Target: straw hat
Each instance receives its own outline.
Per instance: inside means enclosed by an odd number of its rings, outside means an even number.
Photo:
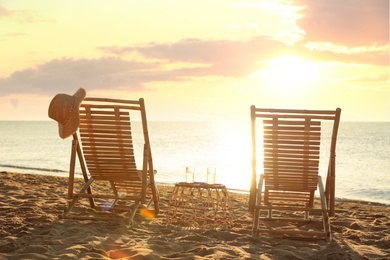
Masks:
[[[81,103],[86,96],[86,92],[84,88],[79,88],[73,96],[61,93],[56,95],[52,100],[49,106],[48,112],[48,116],[58,122],[59,136],[64,139],[76,132],[79,126],[79,108]]]

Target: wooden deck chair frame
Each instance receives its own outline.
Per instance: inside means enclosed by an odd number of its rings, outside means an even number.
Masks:
[[[159,214],[159,196],[154,177],[155,172],[153,165],[144,100],[126,100],[86,97],[80,107],[80,125],[78,131],[73,135],[68,186],[68,205],[63,214],[64,218],[87,220],[112,220],[116,217],[124,219],[127,224],[131,224],[136,213],[141,206],[149,207],[153,203],[155,209],[145,211],[152,215]],[[133,139],[130,116],[135,113],[140,116],[143,134],[143,158],[142,169],[138,170],[135,161]],[[76,154],[79,161],[84,180],[82,187],[76,193],[74,190]],[[74,214],[75,206],[83,198],[89,199],[89,206],[94,209],[92,214]],[[104,193],[92,191],[92,184],[96,182],[102,182],[107,184],[109,188],[109,193]]]
[[[333,216],[335,211],[335,155],[336,141],[340,119],[341,109],[331,110],[304,110],[282,109],[264,109],[251,106],[252,142],[252,176],[249,203],[249,209],[254,212],[253,217],[253,228],[252,233],[255,238],[260,233],[274,234],[291,237],[300,237],[323,238],[327,241],[331,241],[331,232],[329,216]],[[259,228],[259,221],[275,220],[280,221],[310,221],[308,212],[317,212],[322,216],[323,232],[296,230],[279,230],[275,228]],[[330,149],[326,182],[325,190],[319,172],[321,133],[321,124],[324,120],[332,122],[332,129],[330,141]],[[257,183],[256,158],[256,118],[261,119],[263,124],[264,173],[260,175],[259,181]],[[275,218],[271,215],[273,210],[286,211],[301,211],[305,213],[303,219],[287,218]],[[314,194],[318,187],[322,208],[314,207]],[[265,218],[260,215],[262,211],[269,212]]]

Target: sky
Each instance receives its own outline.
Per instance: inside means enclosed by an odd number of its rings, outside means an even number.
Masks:
[[[47,110],[51,100],[57,93],[73,94],[80,87],[85,88],[88,96],[133,99],[145,98],[148,120],[159,121],[208,121],[223,120],[230,121],[250,121],[250,106],[269,108],[342,109],[342,121],[390,121],[389,58],[389,0],[270,0],[260,1],[201,0],[173,1],[96,0],[92,1],[0,0],[0,120],[49,120]]]

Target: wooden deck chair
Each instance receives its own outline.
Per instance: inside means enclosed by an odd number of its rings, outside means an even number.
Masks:
[[[68,206],[63,214],[63,218],[102,220],[112,220],[114,216],[124,218],[127,223],[132,223],[134,216],[140,207],[146,207],[142,210],[150,217],[159,212],[159,195],[155,181],[153,163],[148,131],[144,100],[122,100],[102,98],[85,98],[80,107],[80,123],[78,131],[73,135],[68,192]],[[133,139],[134,121],[129,117],[134,115],[139,118],[139,136],[141,140],[138,144],[143,162],[140,169],[136,166],[136,156],[134,151],[137,145]],[[76,193],[75,191],[74,178],[76,154],[84,177],[84,183]],[[86,215],[85,210],[80,214],[76,212],[76,205],[82,197],[89,199],[89,206],[94,209],[90,214]],[[154,207],[151,211],[149,208],[152,202]],[[95,187],[95,183],[101,184]]]
[[[253,153],[252,166],[252,179],[250,197],[250,210],[254,210],[253,221],[253,236],[263,233],[292,237],[321,238],[331,241],[331,231],[329,217],[334,210],[335,153],[336,141],[340,117],[341,109],[331,110],[301,110],[279,109],[264,109],[251,106],[252,136],[252,149]],[[263,175],[262,173],[256,187],[256,121],[259,117],[258,124],[263,124]],[[327,188],[325,192],[321,176],[319,176],[320,150],[320,143],[328,141],[330,149],[326,184]],[[309,217],[309,212],[315,214],[317,219],[322,219],[322,224],[318,228],[323,230],[318,232],[313,226],[314,218]],[[321,122],[330,128],[329,139],[321,135]],[[318,186],[321,205],[315,205],[314,196]],[[291,221],[303,222],[299,228],[295,224],[291,225]],[[296,212],[303,212],[303,218],[296,218]],[[305,222],[309,227],[304,228]],[[331,125],[325,121],[330,121]],[[260,215],[265,212],[265,216]]]

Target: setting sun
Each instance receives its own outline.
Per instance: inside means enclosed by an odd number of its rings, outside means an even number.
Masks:
[[[282,56],[270,62],[269,76],[273,86],[273,90],[279,93],[302,93],[308,90],[310,86],[314,81],[318,75],[316,68],[314,63],[292,56]]]

